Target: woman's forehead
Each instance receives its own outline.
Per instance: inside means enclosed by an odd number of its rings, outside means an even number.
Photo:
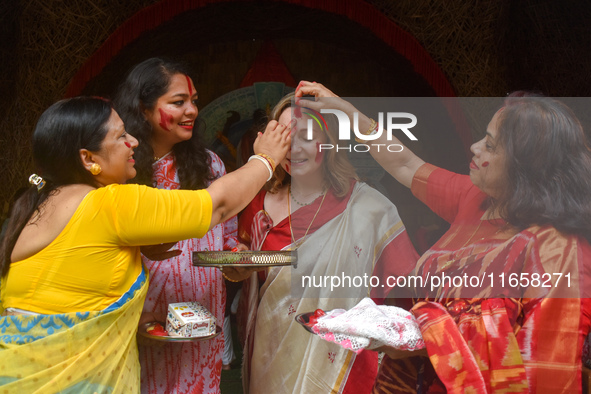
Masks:
[[[107,123],[108,132],[113,132],[113,133],[117,132],[125,130],[124,129],[124,124],[122,120],[118,114],[115,110],[112,110],[109,119]]]
[[[503,107],[497,111],[493,116],[487,126],[486,134],[491,138],[496,139],[498,135],[498,131],[501,120],[502,109],[503,111],[505,107]]]

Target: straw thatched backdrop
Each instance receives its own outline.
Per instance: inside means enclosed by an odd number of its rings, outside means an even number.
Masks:
[[[591,10],[588,1],[557,1],[512,0],[488,1],[369,0],[371,4],[398,25],[415,36],[440,67],[459,96],[497,96],[518,88],[537,89],[551,95],[590,96],[591,54],[591,31],[588,26]],[[4,217],[6,204],[16,189],[27,184],[26,179],[32,170],[29,140],[38,116],[50,104],[63,97],[69,82],[83,64],[126,19],[157,0],[23,0],[3,2],[0,6],[0,36],[4,37],[0,49],[0,113],[2,121],[0,125],[1,168],[0,209]],[[215,30],[196,30],[194,41],[183,41],[186,57],[195,58],[202,66],[198,71],[202,105],[237,87],[261,41],[248,43],[248,31],[241,42],[222,35],[240,20],[253,18],[252,30],[257,39],[278,39],[278,47],[295,77],[317,75],[319,81],[343,81],[353,83],[352,92],[362,92],[365,86],[376,85],[369,91],[392,95],[383,81],[375,81],[364,63],[315,64],[314,57],[297,57],[294,48],[311,48],[319,56],[327,50],[346,58],[349,43],[344,41],[339,48],[337,37],[314,44],[314,31],[299,37],[285,35],[280,24],[273,24],[274,12],[286,12],[281,0],[251,3],[253,13],[232,13],[232,3],[208,5],[193,15],[209,11]],[[130,46],[123,61],[131,63],[139,58],[159,55],[147,40],[142,45]],[[182,39],[172,31],[161,29],[152,33],[151,40],[157,40],[159,34],[167,34],[171,44]],[[371,46],[375,65],[382,61],[381,46],[377,43]],[[309,11],[306,15],[321,21],[329,16]],[[130,64],[122,63],[111,75],[124,72]],[[417,95],[429,95],[428,86],[418,89]],[[210,51],[191,52],[194,44]],[[102,83],[99,75],[91,84],[98,88]],[[330,25],[324,25],[323,35],[330,36]],[[205,46],[208,39],[216,41],[216,47]],[[385,56],[383,61],[397,63],[396,58]],[[235,7],[243,7],[250,2],[236,2]],[[261,26],[260,17],[270,22]],[[369,33],[359,30],[362,37]]]

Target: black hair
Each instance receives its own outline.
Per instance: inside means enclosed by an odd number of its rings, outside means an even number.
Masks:
[[[135,66],[128,74],[125,80],[120,86],[114,101],[115,108],[123,121],[127,132],[134,136],[139,141],[139,146],[135,150],[135,155],[137,175],[131,182],[153,186],[153,172],[154,152],[150,142],[153,130],[151,125],[145,117],[144,111],[154,109],[158,99],[168,91],[172,77],[177,74],[190,75],[187,67],[181,63],[167,59],[159,58],[150,58]],[[214,177],[210,170],[211,158],[200,138],[203,123],[196,121],[191,139],[174,144],[173,151],[181,189],[204,189]]]
[[[108,130],[107,125],[112,112],[111,102],[105,99],[96,97],[76,97],[57,102],[48,108],[39,118],[32,138],[33,157],[37,173],[42,177],[45,183],[42,188],[32,185],[15,201],[8,224],[5,236],[0,247],[0,269],[3,275],[7,274],[11,260],[11,255],[17,240],[26,224],[38,213],[39,208],[50,195],[57,192],[59,186],[74,184],[86,184],[95,187],[99,186],[92,175],[83,165],[79,149],[86,149],[90,151],[99,151]]]

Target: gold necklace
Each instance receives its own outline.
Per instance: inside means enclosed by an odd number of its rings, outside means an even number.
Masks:
[[[311,201],[308,203],[302,203],[297,200],[292,192],[291,187],[291,185],[288,185],[289,196],[300,206],[307,206],[313,203],[324,191],[322,192]]]
[[[491,219],[486,219],[485,220],[483,216],[480,220],[478,225],[467,241],[465,241],[461,247],[456,250],[458,251],[462,249],[471,244],[481,227],[483,222],[487,221],[488,223]],[[440,272],[446,269],[455,262],[457,258],[454,250],[449,257],[449,260],[440,267],[436,268]],[[439,287],[435,296],[435,301],[443,301],[443,288]],[[496,232],[487,238],[491,239],[497,236],[500,232],[504,230],[504,227],[500,227],[495,231]],[[480,237],[477,242],[483,240],[488,237]],[[425,299],[428,300],[429,296]]]
[[[494,214],[488,214],[485,212],[481,218],[475,230],[468,239],[468,240],[464,242],[462,246],[457,249],[458,251],[464,248],[468,245],[470,245],[473,240],[478,233],[481,227],[483,222],[489,222],[494,219]],[[455,260],[455,254],[453,251],[449,260],[437,269],[443,270],[450,266]],[[502,228],[497,229],[495,233],[491,237],[496,236],[504,228],[500,227]],[[478,241],[482,240],[486,237],[481,237]]]
[[[467,246],[477,234],[484,220],[482,218],[476,228],[476,229],[471,235],[467,241],[463,243],[463,245],[456,250],[460,250]],[[455,262],[455,252],[451,252],[450,257],[449,255],[449,260],[440,267],[437,269],[441,270],[445,269]],[[482,237],[481,240],[483,239]]]
[[[291,192],[291,185],[288,185],[288,193],[287,197],[288,201],[288,218],[290,230],[290,233],[295,250],[303,243],[303,241],[298,244],[296,242],[293,233],[291,218],[290,196]],[[306,237],[321,208],[326,196],[326,190],[322,193],[323,197],[319,206],[308,227],[304,235],[301,239],[305,240]]]
[[[160,157],[156,156],[153,157],[154,161],[156,162],[158,161],[169,154],[170,152],[170,151],[161,156]]]

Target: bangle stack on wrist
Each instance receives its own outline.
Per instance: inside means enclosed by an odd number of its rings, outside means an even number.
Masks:
[[[262,162],[266,166],[269,171],[269,178],[266,180],[269,181],[272,177],[274,172],[275,164],[274,160],[269,156],[268,155],[259,153],[260,154],[253,155],[249,157],[248,161],[249,163],[252,159],[256,159]]]
[[[276,166],[276,164],[273,158],[270,156],[266,154],[262,153],[258,153],[258,156],[260,156],[267,160],[273,171],[275,170]]]
[[[370,135],[374,134],[377,130],[378,128],[378,124],[374,119],[370,118],[370,125],[368,130],[364,133],[361,134],[366,135]],[[360,138],[355,137],[355,141],[362,144],[366,142],[365,141],[358,139]]]

